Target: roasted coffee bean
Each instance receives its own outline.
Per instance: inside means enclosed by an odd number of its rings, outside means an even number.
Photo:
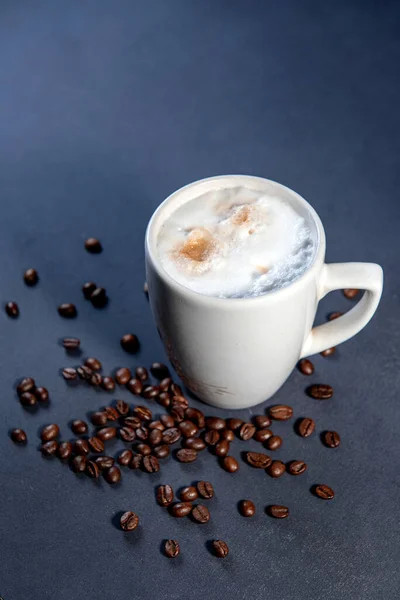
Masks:
[[[124,513],[121,517],[120,522],[121,529],[125,531],[132,531],[136,529],[138,527],[139,523],[139,518],[134,512],[130,511]]]
[[[118,457],[118,463],[122,466],[127,466],[130,464],[133,457],[133,452],[130,450],[126,449],[121,452]]]
[[[330,321],[334,320],[344,315],[342,314],[344,313],[336,311],[338,312],[329,313],[328,320]]]
[[[72,452],[72,446],[70,442],[66,441],[60,443],[57,450],[57,454],[60,459],[67,459],[71,456]]]
[[[126,416],[124,420],[124,425],[136,430],[137,429],[141,426],[141,421],[138,417],[134,416]]]
[[[121,479],[121,473],[120,469],[116,466],[112,466],[104,471],[104,479],[111,485],[118,483]]]
[[[270,417],[274,420],[283,421],[289,420],[293,415],[293,408],[287,405],[279,404],[269,408],[269,413]]]
[[[227,456],[223,458],[222,463],[223,468],[227,471],[231,473],[238,471],[239,467],[239,465],[237,461],[234,457],[230,456]]]
[[[266,441],[271,437],[273,436],[273,432],[269,429],[260,429],[255,432],[254,436],[253,436],[255,440],[262,443]]]
[[[160,416],[160,419],[165,428],[173,428],[174,426],[174,422],[173,418],[169,415],[168,414],[164,414]]]
[[[140,366],[136,368],[135,371],[136,378],[143,382],[147,380],[149,376],[148,373],[147,369],[144,367]]]
[[[271,505],[267,507],[267,513],[272,517],[279,519],[287,518],[289,515],[289,511],[288,507],[280,505]]]
[[[199,481],[197,484],[197,488],[199,495],[203,498],[207,499],[211,499],[214,495],[214,489],[211,483],[207,481]]]
[[[98,371],[102,370],[102,365],[100,361],[96,358],[94,357],[90,357],[86,359],[84,364],[90,369],[93,371]]]
[[[133,428],[126,426],[119,428],[119,437],[125,442],[133,442],[136,438],[136,432]]]
[[[163,459],[168,457],[170,453],[170,449],[168,445],[164,444],[159,445],[153,448],[153,454],[159,459]]]
[[[104,426],[107,422],[107,413],[103,411],[97,411],[93,413],[92,413],[90,417],[92,424],[96,426]]]
[[[164,443],[167,444],[173,444],[177,442],[181,437],[181,435],[180,430],[174,427],[170,427],[172,428],[167,428],[162,434],[162,438]]]
[[[181,432],[183,437],[187,438],[191,437],[195,437],[198,432],[198,428],[197,427],[193,422],[188,420],[183,420],[185,421],[180,422],[178,426]]]
[[[139,454],[134,454],[130,463],[129,466],[132,469],[138,469],[141,467],[143,460],[143,456]]]
[[[35,395],[33,393],[29,392],[25,392],[20,395],[20,403],[24,406],[33,406],[37,403],[37,399]]]
[[[313,374],[314,372],[314,366],[312,362],[308,359],[301,359],[298,364],[298,368],[303,375],[309,376]]]
[[[220,433],[216,430],[208,430],[204,435],[204,439],[207,445],[212,446],[216,445],[219,441],[220,437]]]
[[[105,288],[97,287],[96,288],[92,293],[90,296],[90,301],[91,299],[92,305],[96,308],[102,308],[106,306],[108,302],[108,299]]]
[[[104,444],[102,440],[96,436],[93,436],[89,438],[88,442],[90,447],[92,451],[96,453],[100,453],[104,451]]]
[[[96,434],[98,438],[103,441],[103,442],[108,441],[116,437],[117,431],[118,430],[114,427],[106,427],[99,429]]]
[[[289,463],[287,470],[292,475],[299,475],[305,472],[307,468],[307,464],[305,462],[296,460]]]
[[[110,376],[104,376],[102,381],[101,386],[104,390],[109,391],[113,391],[115,388],[115,384],[114,379]]]
[[[247,452],[246,457],[248,464],[256,468],[265,469],[272,463],[272,459],[267,455],[262,453],[252,452]]]
[[[159,394],[159,390],[158,386],[149,385],[144,388],[142,392],[142,396],[146,399],[154,399]]]
[[[51,440],[42,444],[41,449],[42,454],[45,456],[50,456],[55,454],[58,448],[58,444],[55,440]]]
[[[179,406],[175,406],[171,409],[170,413],[176,423],[180,423],[184,421],[185,415],[185,410],[183,407]]]
[[[88,238],[85,242],[85,249],[89,252],[95,254],[101,253],[102,251],[102,246],[99,240],[95,238]]]
[[[223,457],[227,455],[229,451],[230,447],[230,443],[226,440],[225,441],[224,439],[219,441],[215,447],[215,454],[219,457]]]
[[[184,448],[177,451],[176,456],[179,461],[183,463],[189,463],[194,462],[197,458],[198,455],[196,450]]]
[[[174,517],[181,518],[187,516],[192,510],[192,504],[187,502],[177,502],[179,503],[175,503],[172,507],[172,513]]]
[[[258,430],[267,429],[271,424],[271,419],[266,415],[261,415],[254,417],[254,424]]]
[[[167,392],[161,392],[156,398],[157,403],[164,407],[164,408],[168,408],[170,406],[171,402],[170,394]]]
[[[219,558],[224,558],[228,555],[229,551],[229,549],[227,545],[224,541],[220,540],[214,540],[212,546],[213,544],[213,548],[215,555]]]
[[[59,427],[57,424],[52,424],[45,426],[41,431],[41,432],[40,436],[42,441],[45,442],[56,439],[58,436],[60,432]]]
[[[11,318],[16,318],[18,317],[20,312],[17,303],[13,302],[7,302],[5,306],[5,310],[7,315]]]
[[[205,417],[202,411],[199,410],[194,408],[188,407],[185,411],[185,418],[191,421],[196,424],[199,429],[200,429],[204,428],[205,424]]]
[[[286,468],[285,464],[281,461],[272,461],[267,469],[268,474],[272,477],[275,478],[282,476],[285,472]]]
[[[226,428],[227,426],[226,422],[224,419],[217,417],[210,417],[206,418],[206,428],[209,430],[221,430]]]
[[[252,517],[254,516],[256,511],[254,503],[250,500],[242,500],[239,505],[239,509],[241,514],[245,517]]]
[[[186,410],[188,407],[188,401],[185,397],[181,396],[173,396],[171,399],[171,408],[174,409],[178,409],[182,412],[179,414],[182,414],[184,420]]]
[[[87,440],[85,439],[79,439],[74,442],[73,446],[73,450],[74,454],[85,456],[87,456],[88,455],[90,451],[90,447]]]
[[[87,463],[85,456],[80,455],[73,457],[71,464],[73,471],[77,473],[86,471],[86,461]]]
[[[166,540],[165,544],[164,549],[166,556],[170,558],[174,558],[178,556],[180,553],[180,547],[178,542],[179,541],[170,539],[171,540]]]
[[[11,438],[13,442],[19,444],[23,444],[27,442],[27,436],[24,430],[20,429],[21,428],[16,428],[11,431]]]
[[[40,386],[35,389],[34,394],[39,402],[47,402],[49,398],[49,394],[48,390],[44,387]]]
[[[87,475],[91,478],[96,479],[98,478],[100,474],[100,470],[96,463],[94,461],[90,460],[86,462],[86,471]]]
[[[136,395],[140,395],[143,389],[143,385],[141,381],[139,379],[135,378],[131,378],[126,385],[127,389],[133,394]]]
[[[120,385],[126,385],[129,381],[131,378],[131,372],[129,368],[125,367],[118,369],[116,373],[115,374],[115,378],[116,382]]]
[[[333,389],[331,385],[325,384],[314,384],[307,389],[308,394],[313,398],[318,400],[329,399],[333,396]]]
[[[92,297],[91,296],[96,289],[96,284],[92,282],[86,282],[82,287],[82,291],[85,298],[86,299],[88,300]]]
[[[174,497],[174,493],[172,488],[170,485],[166,484],[164,485],[160,485],[157,489],[156,497],[157,501],[158,504],[163,507],[169,506],[173,501]]]
[[[77,310],[74,304],[70,303],[62,303],[58,308],[59,315],[65,318],[75,318],[77,315]]]
[[[137,336],[131,333],[130,334],[126,334],[121,338],[120,343],[123,349],[127,352],[133,354],[137,352],[139,348],[139,342]]]
[[[89,381],[90,384],[96,387],[102,384],[102,376],[98,373],[94,373],[91,377]]]
[[[266,441],[266,445],[268,449],[274,451],[281,447],[283,442],[282,438],[280,436],[274,435],[273,435]]]
[[[114,464],[114,458],[110,456],[100,456],[96,458],[95,457],[95,461],[100,470],[103,470],[111,468]],[[132,456],[132,453],[130,453],[130,460]],[[126,451],[129,452],[131,451]]]
[[[161,431],[161,432],[165,430],[165,427],[160,420],[154,420],[156,421],[151,421],[148,426],[150,430],[151,429],[153,430],[155,429]]]
[[[302,418],[298,424],[298,432],[300,436],[304,437],[308,437],[314,432],[315,428],[315,423],[313,419],[311,418],[305,417],[307,418]]]
[[[323,357],[327,357],[330,356],[335,353],[336,349],[336,347],[332,347],[325,350],[320,353]]]
[[[164,377],[160,382],[158,387],[161,392],[168,392],[171,385],[173,383],[171,377]]]
[[[116,409],[122,417],[128,415],[129,411],[129,404],[122,400],[117,400],[116,405]]]
[[[244,423],[241,427],[239,431],[239,437],[243,440],[247,441],[253,437],[256,430],[255,426],[250,423]]]
[[[205,449],[206,448],[206,444],[202,438],[198,438],[194,437],[195,438],[186,438],[183,442],[183,446],[186,448],[192,449],[197,451],[201,451]]]
[[[140,427],[135,430],[136,436],[138,439],[143,441],[148,439],[149,433],[149,431],[144,427]]]
[[[191,502],[197,499],[198,497],[198,492],[195,486],[188,486],[179,491],[179,496],[180,500],[184,502]]]
[[[162,433],[159,429],[154,429],[150,431],[148,439],[150,444],[153,446],[157,446],[161,444],[162,440]]]
[[[64,338],[63,341],[63,346],[66,350],[71,351],[77,350],[80,346],[80,339],[76,338]]]
[[[356,297],[360,290],[356,289],[344,289],[343,292],[344,296],[348,299],[353,299]]]
[[[17,392],[20,396],[22,393],[29,392],[33,392],[35,389],[35,381],[32,377],[28,377],[21,380],[17,387]]]
[[[80,378],[81,379],[85,381],[89,381],[93,375],[93,371],[87,366],[85,365],[81,365],[76,369],[77,373]]]
[[[235,418],[229,418],[227,422],[227,427],[232,430],[234,431],[240,428],[244,423],[245,422],[241,419]]]
[[[94,386],[96,387],[102,384],[102,376],[98,373],[94,373],[90,379],[89,383]]]
[[[151,421],[152,419],[152,412],[147,407],[141,406],[135,406],[133,410],[134,413],[140,420],[145,421]]]
[[[143,461],[143,466],[144,470],[150,473],[157,472],[159,471],[159,464],[158,460],[155,456],[151,455],[147,456],[144,456]]]
[[[195,521],[199,523],[203,524],[207,523],[210,519],[210,513],[207,507],[203,505],[196,505],[193,509],[191,513],[192,516]]]
[[[178,384],[174,383],[172,383],[169,392],[170,390],[171,395],[174,396],[183,396],[183,393],[181,388]]]
[[[340,437],[338,433],[334,431],[325,431],[323,435],[323,439],[326,446],[330,448],[335,448],[339,446],[340,444]]]
[[[155,362],[151,365],[150,370],[151,372],[154,377],[160,380],[170,376],[169,369],[165,364],[157,362]]]
[[[230,442],[234,441],[235,438],[234,433],[232,430],[228,429],[224,429],[219,432],[220,434],[220,439]]]
[[[151,454],[152,452],[152,450],[150,446],[146,444],[142,443],[139,443],[135,448],[136,451],[143,456],[147,456]]]
[[[104,414],[105,414],[108,421],[114,421],[118,420],[119,416],[120,416],[118,412],[114,407],[108,406],[103,409]]]
[[[76,369],[67,367],[62,370],[62,374],[65,380],[69,381],[76,380],[78,375]]]
[[[36,270],[32,268],[29,269],[24,272],[24,281],[26,285],[30,287],[34,286],[38,283],[39,279],[39,278],[38,274]]]

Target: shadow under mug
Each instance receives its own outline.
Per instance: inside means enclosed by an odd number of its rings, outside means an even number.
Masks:
[[[173,193],[157,208],[148,225],[145,244],[146,256],[146,273],[150,303],[157,326],[171,362],[186,386],[204,402],[221,408],[238,409],[252,406],[268,399],[282,386],[300,358],[314,354],[341,343],[358,333],[368,322],[376,311],[382,293],[383,271],[379,265],[370,263],[347,263],[325,264],[325,234],[320,218],[312,207],[297,193],[282,185],[266,179],[250,176],[230,175],[209,178],[192,183]],[[231,188],[242,186],[276,196],[288,203],[305,219],[318,244],[312,264],[301,276],[286,287],[256,297],[227,299],[205,296],[186,288],[173,279],[163,268],[157,253],[157,237],[162,225],[179,206],[211,190]],[[335,320],[313,328],[313,324],[319,300],[332,290],[351,288],[366,290],[361,299],[349,312]]]

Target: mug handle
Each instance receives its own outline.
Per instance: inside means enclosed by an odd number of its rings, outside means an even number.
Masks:
[[[313,328],[307,337],[302,348],[300,358],[315,354],[337,345],[356,335],[369,321],[375,313],[381,297],[383,285],[383,270],[379,265],[371,263],[339,263],[325,264],[322,271],[318,287],[318,301],[322,299],[327,293],[339,289],[351,288],[365,290],[364,295],[354,308],[342,316],[334,320]]]

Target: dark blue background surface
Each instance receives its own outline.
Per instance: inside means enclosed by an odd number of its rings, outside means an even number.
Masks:
[[[118,0],[25,2],[4,0],[0,6],[0,251],[1,301],[18,300],[22,312],[18,322],[1,315],[0,342],[1,419],[0,594],[6,600],[126,599],[235,598],[290,600],[399,598],[399,372],[399,139],[399,11],[397,2],[238,1]],[[197,463],[184,466],[170,459],[158,475],[127,472],[119,488],[78,479],[64,464],[43,459],[37,449],[37,432],[42,423],[59,422],[64,439],[69,437],[68,421],[106,404],[113,397],[133,399],[125,390],[111,396],[84,388],[70,390],[58,374],[59,367],[74,363],[57,343],[64,334],[81,336],[85,355],[99,356],[106,370],[165,358],[143,292],[143,234],[152,211],[170,192],[194,179],[222,173],[250,173],[280,181],[302,194],[318,211],[326,227],[329,261],[374,260],[384,267],[386,279],[382,304],[370,325],[329,359],[315,357],[316,373],[312,380],[332,383],[336,393],[331,402],[315,402],[304,395],[305,378],[295,372],[273,401],[293,404],[296,416],[314,416],[319,432],[329,427],[340,432],[343,444],[335,452],[322,447],[318,434],[304,441],[293,433],[291,423],[274,426],[285,439],[279,458],[302,458],[310,464],[306,475],[275,480],[244,465],[236,476],[220,470],[211,454],[203,453]],[[213,520],[206,526],[171,519],[154,501],[154,485],[169,482],[176,488],[205,476],[214,482],[217,496],[210,504]],[[29,374],[51,391],[51,405],[30,415],[21,408],[12,389],[16,379]],[[112,300],[106,311],[96,311],[81,299],[80,285],[89,278],[108,288]],[[134,534],[124,535],[111,522],[119,511],[131,508],[140,515],[142,526]],[[132,361],[119,347],[119,336],[133,329],[143,342],[140,356]],[[206,549],[207,540],[225,538],[232,552],[226,561],[217,561]],[[310,485],[322,481],[336,489],[335,501],[326,504],[310,495]],[[183,555],[170,562],[158,550],[166,536],[179,539]],[[276,502],[289,505],[292,516],[282,523],[264,515],[265,505]],[[320,319],[330,310],[345,310],[352,304],[337,292],[321,303]],[[78,303],[79,318],[71,323],[60,319],[55,307],[66,300]],[[258,514],[252,521],[240,518],[235,504],[248,496],[256,502]],[[18,425],[28,432],[30,443],[25,449],[11,445],[7,430]],[[91,234],[102,239],[105,251],[99,256],[88,255],[82,241]],[[22,272],[33,265],[42,279],[35,290],[24,287]],[[233,455],[256,445],[235,442]],[[264,406],[240,415],[263,413]]]

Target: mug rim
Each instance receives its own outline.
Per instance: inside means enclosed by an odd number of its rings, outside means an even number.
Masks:
[[[167,284],[181,294],[189,298],[194,298],[199,302],[222,305],[223,302],[229,307],[247,306],[251,303],[259,302],[285,294],[292,294],[309,279],[314,276],[320,265],[324,262],[326,241],[324,228],[317,212],[302,196],[290,188],[276,181],[261,177],[250,175],[232,174],[214,176],[197,180],[183,186],[171,193],[154,211],[147,226],[145,237],[145,247],[146,255],[150,260],[159,277],[163,279]],[[154,230],[161,215],[177,197],[193,188],[212,183],[224,182],[224,180],[235,181],[238,187],[241,182],[259,182],[261,186],[266,183],[276,186],[292,197],[304,207],[314,223],[317,235],[316,244],[316,250],[312,261],[308,268],[296,279],[284,287],[269,291],[264,294],[240,298],[224,298],[202,294],[185,286],[173,278],[163,267],[156,248],[157,236]],[[193,200],[195,196],[187,198],[181,205]],[[260,187],[254,187],[261,191]]]

